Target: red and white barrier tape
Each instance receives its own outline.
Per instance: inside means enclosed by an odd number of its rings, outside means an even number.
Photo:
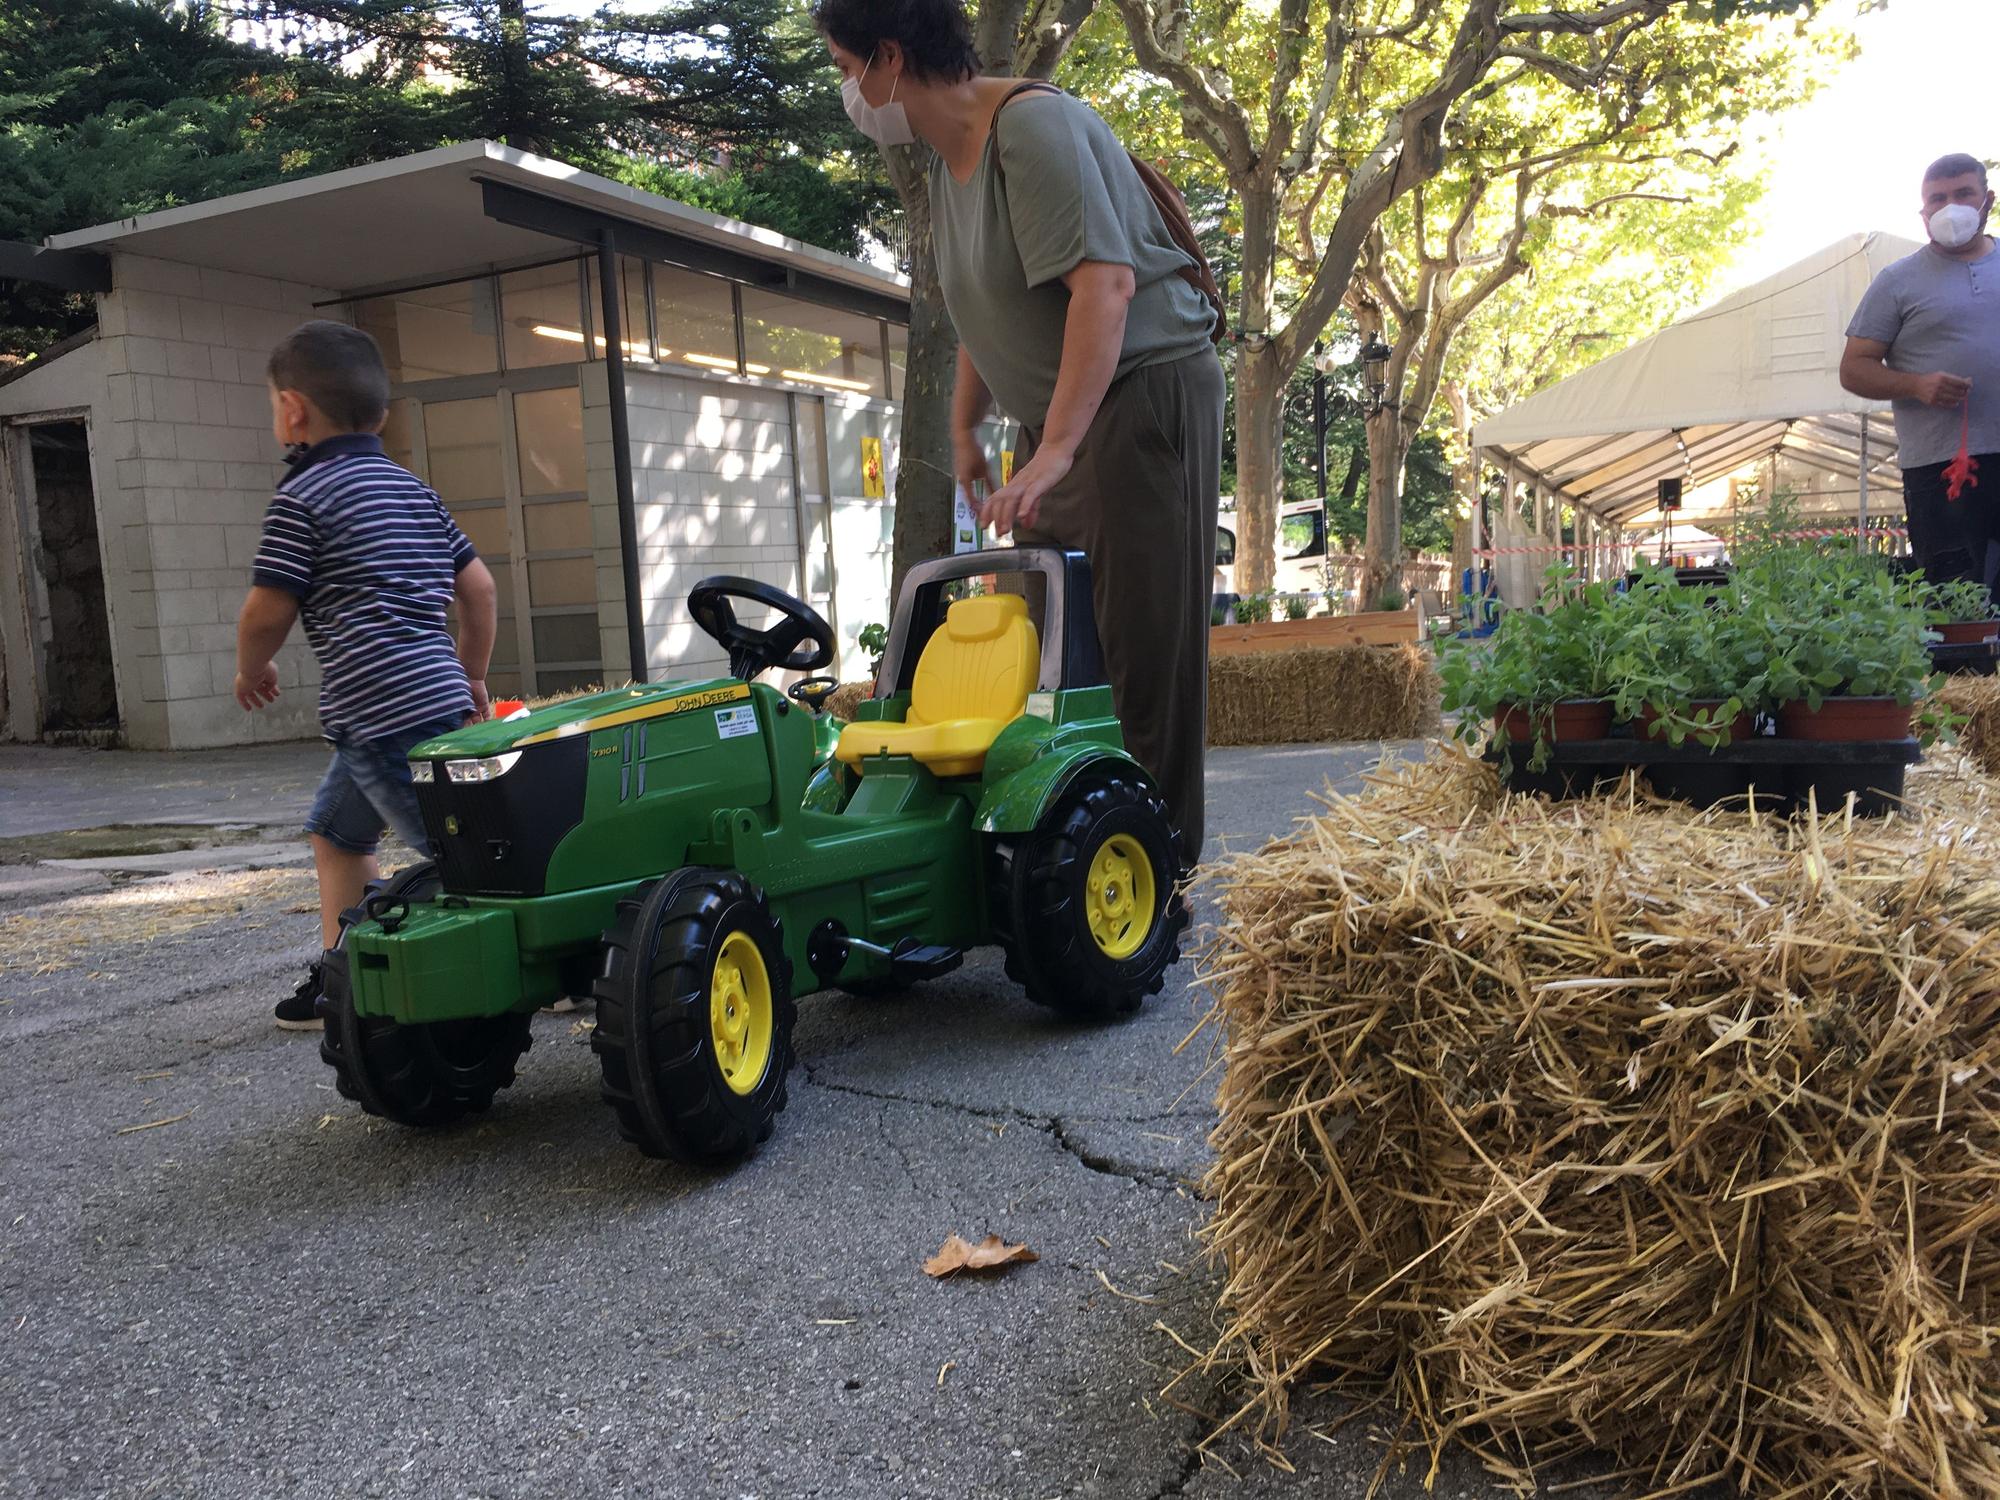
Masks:
[[[1656,535],[1639,542],[1580,544],[1545,544],[1530,546],[1473,549],[1472,556],[1484,558],[1515,555],[1613,555],[1625,552],[1656,549],[1660,538]],[[1858,528],[1850,526],[1842,528],[1804,529],[1772,534],[1773,539],[1796,540],[1822,540],[1857,536]],[[1906,538],[1908,533],[1905,527],[1871,527],[1866,534],[1870,537]],[[1716,542],[1697,543],[1680,550],[1691,552],[1729,544],[1726,539],[1718,538]]]

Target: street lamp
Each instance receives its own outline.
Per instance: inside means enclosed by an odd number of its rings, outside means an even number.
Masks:
[[[1386,400],[1387,391],[1386,366],[1393,354],[1377,333],[1370,332],[1365,343],[1360,350],[1358,358],[1363,367],[1363,397],[1360,407],[1364,419],[1371,418],[1395,404]]]

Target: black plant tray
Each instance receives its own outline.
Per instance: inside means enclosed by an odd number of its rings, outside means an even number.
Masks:
[[[1552,744],[1546,769],[1529,770],[1530,745],[1516,745],[1506,780],[1509,790],[1558,798],[1584,795],[1614,782],[1630,768],[1640,768],[1658,795],[1704,807],[1748,803],[1754,789],[1757,807],[1780,811],[1801,810],[1812,800],[1822,812],[1840,811],[1852,793],[1858,816],[1879,816],[1891,810],[1903,796],[1906,768],[1922,759],[1922,749],[1914,738],[1880,741],[1820,742],[1761,735],[1710,750],[1690,741],[1680,746],[1625,737]],[[1498,763],[1499,749],[1488,749],[1486,759]]]
[[[1978,642],[1955,644],[1933,644],[1928,647],[1934,670],[1954,675],[1995,675],[1996,663],[2000,663],[2000,640],[1987,640]]]

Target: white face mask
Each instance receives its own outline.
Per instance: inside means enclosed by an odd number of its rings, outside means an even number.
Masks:
[[[885,146],[911,145],[915,137],[904,106],[894,99],[895,83],[889,101],[880,107],[869,105],[861,93],[859,79],[850,78],[842,80],[841,93],[844,108],[851,121],[862,134]],[[872,63],[872,57],[864,69],[863,78]]]
[[[1979,232],[1983,215],[1980,209],[1966,204],[1951,204],[1934,211],[1928,222],[1930,238],[1943,249],[1955,249],[1964,246]]]

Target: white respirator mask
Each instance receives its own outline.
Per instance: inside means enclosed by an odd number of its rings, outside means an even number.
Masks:
[[[1940,247],[1946,249],[1957,249],[1969,243],[1979,231],[1983,215],[1980,209],[1966,204],[1951,204],[1934,211],[1928,222],[1930,238]]]
[[[911,144],[915,137],[904,106],[894,99],[895,83],[888,102],[879,107],[868,104],[861,94],[859,79],[843,79],[840,90],[845,112],[859,131],[883,146],[898,146]],[[872,57],[864,69],[863,78],[872,63]]]

